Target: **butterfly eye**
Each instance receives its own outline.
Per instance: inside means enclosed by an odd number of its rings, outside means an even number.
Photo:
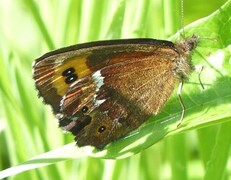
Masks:
[[[85,105],[82,109],[82,112],[85,113],[88,111],[88,107],[86,106]]]
[[[98,132],[102,133],[103,132],[107,129],[106,128],[105,126],[101,126],[100,128],[99,126]]]
[[[62,72],[62,76],[66,77],[65,82],[67,83],[65,84],[69,84],[72,83],[78,79],[78,77],[76,73],[75,74],[75,69],[71,67],[72,68],[69,68],[65,70]]]

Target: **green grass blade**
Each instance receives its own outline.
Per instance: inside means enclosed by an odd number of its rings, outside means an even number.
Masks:
[[[206,90],[202,90],[198,82],[198,76],[195,72],[183,87],[182,96],[186,109],[186,114],[183,122],[179,128],[176,127],[182,110],[175,92],[159,115],[151,118],[142,126],[124,138],[109,145],[102,152],[87,147],[78,149],[73,142],[73,136],[69,134],[63,134],[59,128],[49,107],[44,105],[38,97],[31,74],[31,64],[34,59],[49,50],[54,48],[91,40],[136,37],[142,37],[165,38],[179,28],[180,21],[178,18],[181,11],[177,9],[175,15],[173,7],[178,8],[178,4],[172,4],[167,1],[153,1],[149,0],[139,1],[128,0],[114,1],[103,0],[99,3],[89,1],[32,1],[28,0],[18,1],[9,0],[6,5],[4,1],[0,2],[0,22],[3,26],[0,30],[0,70],[1,74],[0,83],[0,103],[1,107],[0,114],[0,131],[0,169],[7,169],[0,172],[0,177],[14,176],[13,179],[46,179],[50,177],[54,179],[119,179],[183,179],[198,179],[214,177],[230,178],[229,151],[230,143],[228,139],[229,135],[230,108],[231,100],[230,87],[231,83],[230,78],[231,70],[230,66],[231,42],[230,30],[231,4],[230,0],[221,8],[210,16],[190,24],[181,35],[191,36],[193,34],[199,35],[201,39],[193,57],[193,65],[201,64],[205,67],[200,76]],[[213,2],[205,0],[197,2],[185,2],[185,22],[195,18],[194,14],[198,14],[198,9],[204,8],[203,13],[207,12],[210,7],[217,3],[216,9],[225,1]],[[199,143],[186,132],[190,130],[198,130]],[[178,34],[170,39],[178,40],[182,36]],[[217,173],[212,170],[219,165]],[[186,14],[192,10],[191,17]],[[162,139],[165,139],[154,146],[153,145]],[[123,160],[119,158],[129,157]],[[108,158],[114,160],[103,160]],[[207,6],[202,6],[203,2]]]
[[[231,123],[229,122],[221,124],[219,130],[217,134],[216,139],[210,159],[207,163],[206,167],[206,171],[204,179],[206,180],[213,179],[221,179],[225,178],[227,172],[226,169],[227,163],[228,161],[231,148],[231,130],[230,132]]]

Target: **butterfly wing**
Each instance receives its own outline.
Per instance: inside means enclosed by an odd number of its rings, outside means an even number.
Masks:
[[[174,75],[174,70],[176,67],[174,60],[179,57],[174,44],[168,41],[164,41],[149,39],[132,39],[130,40],[123,40],[105,41],[93,43],[89,43],[73,46],[48,53],[37,59],[34,65],[34,77],[39,94],[44,98],[45,103],[50,104],[59,121],[61,129],[74,133],[78,146],[91,145],[100,148],[113,141],[121,137],[140,126],[145,120],[153,114],[157,114],[172,92],[177,79]]]
[[[179,56],[173,48],[167,48],[163,47],[159,48],[155,46],[151,49],[148,44],[147,50],[143,44],[140,50],[137,46],[135,52],[118,55],[108,61],[106,65],[93,73],[77,81],[69,88],[62,101],[61,106],[60,126],[64,129],[73,133],[77,142],[78,146],[91,145],[100,148],[113,141],[123,136],[138,127],[153,114],[157,114],[169,97],[173,90],[177,79],[173,74],[176,64],[172,61]]]

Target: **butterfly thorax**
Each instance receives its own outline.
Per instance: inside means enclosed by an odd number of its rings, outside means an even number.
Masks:
[[[190,38],[186,38],[181,41],[180,41],[175,44],[177,52],[179,53],[179,57],[175,59],[176,65],[176,67],[175,72],[178,77],[183,80],[184,79],[188,79],[189,76],[194,69],[194,67],[191,62],[191,58],[193,49],[197,46],[198,38],[198,37],[194,35]]]

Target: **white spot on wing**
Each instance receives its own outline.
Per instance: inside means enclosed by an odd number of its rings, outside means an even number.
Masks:
[[[97,99],[97,93],[101,87],[102,86],[104,85],[104,78],[101,74],[100,70],[96,71],[95,73],[93,73],[92,77],[94,81],[95,83],[96,81],[96,91],[94,97],[93,96],[94,101],[94,105],[97,107],[98,107],[106,101],[106,99]]]
[[[65,116],[61,113],[58,113],[54,116],[58,119],[61,119]]]
[[[97,97],[96,93],[93,98],[94,98],[94,104],[97,108],[99,106],[106,101],[106,99],[98,100],[96,99]]]
[[[104,78],[101,74],[100,70],[96,71],[92,76],[93,79],[96,83],[96,93],[104,83]]]

